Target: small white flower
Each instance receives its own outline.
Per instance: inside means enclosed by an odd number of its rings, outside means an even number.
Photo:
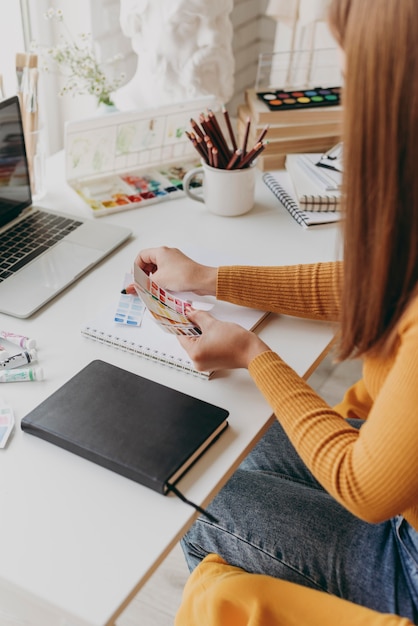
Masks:
[[[56,46],[48,48],[44,47],[39,47],[40,53],[44,54],[50,62],[50,68],[45,64],[45,71],[47,71],[55,65],[65,77],[65,84],[59,93],[60,97],[69,94],[74,95],[94,94],[98,101],[111,102],[111,94],[120,84],[125,77],[124,73],[118,78],[111,79],[106,76],[99,57],[96,53],[95,44],[90,33],[84,32],[73,37],[66,28],[64,32],[60,34],[59,42]],[[49,8],[44,15],[48,19],[56,18],[60,23],[64,21],[63,12],[59,9]],[[105,63],[117,62],[124,57],[119,53]]]

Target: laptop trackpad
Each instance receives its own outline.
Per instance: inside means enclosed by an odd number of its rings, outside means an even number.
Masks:
[[[42,255],[0,284],[0,296],[3,312],[20,317],[27,317],[41,305],[47,301],[95,264],[103,255],[102,251],[95,249],[89,248],[65,241],[61,241],[43,255]]]

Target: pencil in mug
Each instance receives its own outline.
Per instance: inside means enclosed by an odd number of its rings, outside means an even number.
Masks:
[[[211,149],[215,147],[218,153],[218,166],[223,168],[226,163],[230,157],[228,148],[224,144],[214,123],[213,118],[206,117],[202,113],[201,119],[201,123],[206,133],[205,137],[209,137],[211,144]]]
[[[246,156],[242,158],[239,164],[239,168],[242,169],[247,167],[251,162],[255,160],[260,153],[265,149],[265,143],[261,142],[258,142],[246,155]]]
[[[211,121],[215,132],[219,140],[219,143],[225,158],[228,161],[231,156],[231,151],[228,146],[227,142],[222,131],[217,119],[213,111],[209,110],[208,115],[209,120]]]
[[[192,117],[190,120],[190,123],[195,134],[201,138],[203,141],[204,135],[204,134],[197,123],[196,122]]]
[[[267,124],[263,129],[260,134],[258,138],[256,140],[256,144],[262,141],[267,133],[269,128],[269,124]]]
[[[205,162],[214,167],[222,169],[241,169],[249,166],[254,160],[264,149],[266,144],[263,140],[268,130],[268,124],[264,127],[251,150],[247,151],[247,147],[251,121],[248,116],[243,140],[241,148],[230,149],[215,114],[210,110],[207,115],[200,114],[199,118],[200,126],[195,120],[191,119],[191,125],[194,132],[186,134],[196,149]],[[225,107],[223,107],[225,120],[233,147],[237,145],[228,114],[227,113]]]
[[[230,160],[230,151],[215,116],[213,112],[210,111],[206,116],[202,113],[199,118],[202,127],[207,136],[209,136],[212,143],[217,149],[219,154],[220,159],[219,166],[222,167]]]
[[[227,170],[234,169],[234,167],[241,159],[242,151],[241,149],[237,149],[234,153],[227,165],[226,168]]]
[[[225,106],[226,105],[222,105],[222,110],[229,134],[233,149],[234,153],[237,149],[237,145],[234,132],[233,131],[230,119],[229,114]]]
[[[207,155],[207,151],[204,151],[204,149],[202,145],[198,143],[196,136],[193,132],[191,133],[190,134],[187,130],[186,133],[187,136],[191,141],[195,148],[199,153],[202,158],[206,159]]]
[[[241,147],[242,151],[242,157],[243,159],[246,155],[247,149],[247,145],[249,134],[251,122],[250,117],[248,117],[246,123],[242,145]]]

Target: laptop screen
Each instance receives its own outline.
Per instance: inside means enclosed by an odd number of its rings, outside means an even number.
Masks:
[[[22,210],[31,205],[32,201],[28,168],[18,96],[14,96],[0,102],[0,227],[17,217]]]

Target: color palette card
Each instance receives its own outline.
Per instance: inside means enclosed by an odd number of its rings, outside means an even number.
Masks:
[[[139,296],[142,300],[156,323],[158,323],[161,329],[172,334],[187,336],[199,336],[201,333],[200,329],[194,326],[187,317],[187,312],[192,306],[192,300],[186,300],[182,298],[177,294],[164,289],[157,284],[150,274],[150,277],[135,264],[134,270],[135,288]]]
[[[137,296],[130,294],[121,293],[119,299],[115,313],[113,318],[115,323],[134,327],[141,325],[144,313],[146,308],[142,300]],[[126,288],[129,284],[133,283],[133,276],[128,273],[125,276],[122,289]]]
[[[341,87],[317,87],[315,88],[288,91],[284,90],[271,90],[264,92],[257,92],[257,96],[273,111],[301,109],[316,107],[331,106],[335,106],[340,104],[341,91]]]

